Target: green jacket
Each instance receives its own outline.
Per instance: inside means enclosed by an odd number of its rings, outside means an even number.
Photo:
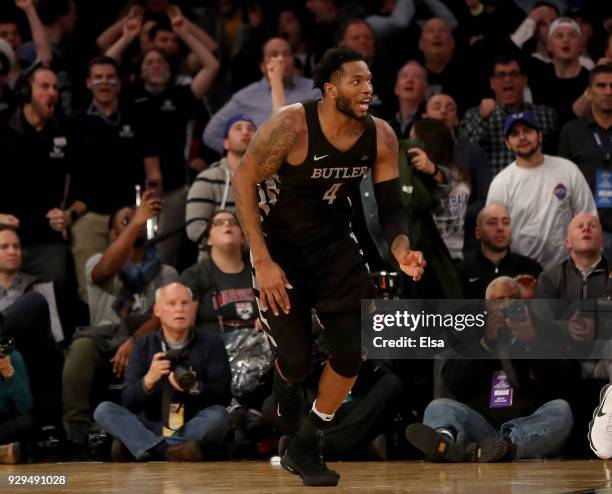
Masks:
[[[0,416],[6,417],[18,414],[21,415],[31,412],[33,405],[33,401],[29,386],[28,374],[21,354],[17,351],[13,351],[10,356],[11,362],[15,372],[8,380],[0,375]]]

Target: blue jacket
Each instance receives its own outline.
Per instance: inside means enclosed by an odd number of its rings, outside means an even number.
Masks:
[[[195,396],[187,392],[180,393],[179,397],[185,408],[185,422],[203,409],[214,404],[225,406],[231,401],[231,374],[227,354],[222,340],[216,335],[199,330],[195,330],[195,337],[188,345],[188,353],[190,362],[198,378],[198,392]],[[162,351],[161,329],[136,339],[125,376],[125,386],[122,396],[122,402],[124,406],[134,413],[143,413],[146,418],[155,422],[161,422],[162,394],[162,386],[167,377],[163,377],[154,386],[151,392],[147,393],[144,388],[143,379],[149,368],[154,355]]]

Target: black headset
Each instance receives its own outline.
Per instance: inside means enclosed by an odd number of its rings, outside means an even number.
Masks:
[[[21,73],[16,82],[15,87],[15,92],[21,103],[24,104],[31,102],[32,92],[32,88],[30,79],[33,73],[40,68],[43,67],[43,63],[39,61],[33,64]]]

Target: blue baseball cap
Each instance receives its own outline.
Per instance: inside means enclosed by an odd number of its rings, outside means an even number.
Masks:
[[[523,112],[510,114],[504,121],[504,137],[507,138],[508,134],[515,123],[520,122],[525,123],[539,132],[541,130],[539,125],[534,115],[528,111]]]
[[[240,121],[246,121],[250,123],[255,127],[257,127],[251,117],[245,114],[235,114],[227,120],[224,126],[224,130],[223,134],[224,138],[226,138],[232,125]]]

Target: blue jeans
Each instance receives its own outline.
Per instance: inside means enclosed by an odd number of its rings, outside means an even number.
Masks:
[[[539,459],[559,455],[571,431],[573,424],[572,412],[568,403],[564,400],[559,399],[548,402],[541,406],[531,415],[510,420],[501,425],[499,432],[478,412],[459,402],[443,398],[432,401],[425,410],[423,423],[434,429],[451,427],[455,430],[457,443],[464,446],[470,443],[479,442],[490,436],[502,436],[512,441],[517,447],[516,459]]]
[[[94,410],[94,419],[99,424],[110,434],[121,441],[138,461],[146,457],[148,451],[164,441],[171,445],[191,441],[196,441],[203,447],[221,444],[231,427],[230,418],[225,408],[220,405],[213,405],[201,410],[171,436],[164,438],[162,434],[162,423],[154,422],[133,413],[121,406],[111,402],[103,402]]]

